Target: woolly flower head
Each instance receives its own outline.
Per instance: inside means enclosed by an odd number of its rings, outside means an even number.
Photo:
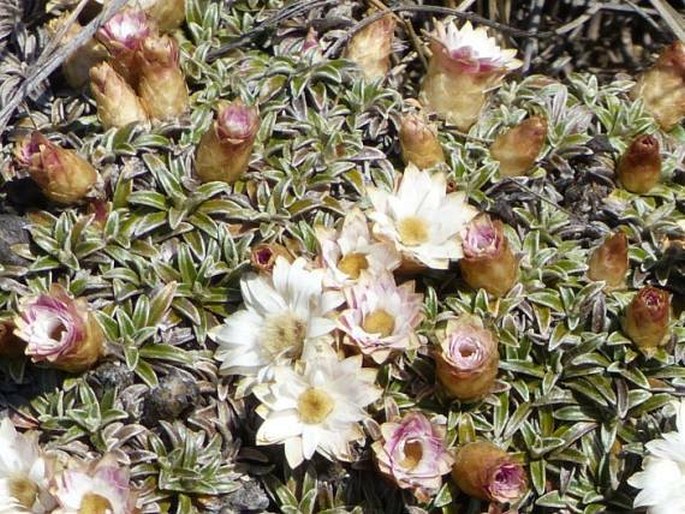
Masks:
[[[413,165],[408,165],[394,194],[375,188],[366,189],[374,209],[367,215],[375,222],[373,230],[378,237],[393,242],[400,252],[411,259],[419,261],[430,268],[447,270],[450,260],[456,260],[464,256],[460,236],[466,225],[477,214],[477,210],[468,204],[464,192],[446,193],[446,176],[442,173],[431,174],[421,171]]]
[[[216,358],[222,362],[221,373],[228,375],[235,374],[256,378],[259,383],[270,379],[274,365],[288,364],[300,357],[306,343],[329,333],[335,328],[335,322],[327,316],[344,300],[339,292],[323,292],[323,269],[308,270],[306,261],[300,258],[291,263],[283,257],[277,257],[271,277],[252,273],[246,274],[241,280],[241,290],[245,307],[226,318],[225,322],[211,331],[210,336],[218,345]]]
[[[311,459],[316,452],[331,460],[352,461],[353,457],[350,445],[356,441],[363,441],[364,434],[359,424],[367,415],[365,407],[378,399],[382,391],[374,385],[376,370],[362,367],[362,355],[339,360],[335,351],[329,345],[313,345],[317,351],[308,351],[303,358],[304,366],[301,374],[289,366],[275,368],[273,383],[258,385],[253,392],[262,403],[256,412],[265,420],[257,432],[256,441],[258,445],[285,444],[285,453],[288,464],[294,469],[306,459]]]
[[[439,52],[467,73],[473,73],[499,71],[510,71],[520,67],[523,63],[516,58],[516,49],[502,49],[493,37],[489,37],[485,27],[474,28],[468,20],[459,30],[454,22],[444,24],[438,20],[434,34],[435,40],[434,51]]]
[[[635,474],[628,480],[629,484],[641,490],[634,500],[634,508],[647,507],[648,514],[677,514],[685,512],[685,400],[681,400],[676,406],[676,426],[677,430],[663,434],[661,438],[649,442],[645,445],[649,453],[643,462],[643,470]]]

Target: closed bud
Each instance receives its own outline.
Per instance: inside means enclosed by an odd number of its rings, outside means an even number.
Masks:
[[[132,123],[148,121],[148,116],[140,100],[130,85],[107,63],[104,62],[92,68],[90,72],[92,92],[97,105],[98,117],[105,129],[113,127],[122,127]]]
[[[270,274],[276,261],[279,256],[285,258],[287,261],[292,263],[293,259],[292,255],[283,245],[271,243],[260,243],[253,247],[251,252],[250,261],[253,268],[258,271],[263,273]]]
[[[465,282],[474,289],[482,288],[495,297],[500,297],[507,293],[518,279],[518,261],[511,250],[507,239],[504,233],[504,226],[500,220],[493,221],[487,214],[481,214],[471,221],[465,230],[463,237],[463,247],[464,257],[458,261],[462,276]]]
[[[641,99],[647,110],[651,113],[662,128],[668,131],[678,124],[685,116],[685,45],[679,40],[664,49],[654,66],[641,75],[631,93],[633,99]]]
[[[140,78],[138,84],[138,92],[142,103],[151,118],[162,119],[177,117],[187,110],[189,102],[188,90],[184,75],[179,66],[179,51],[177,43],[171,38],[167,36],[149,37],[144,41],[139,55],[140,63]]]
[[[491,332],[483,327],[481,320],[474,316],[464,315],[456,320],[449,320],[444,330],[438,333],[440,349],[436,356],[436,372],[438,380],[451,397],[464,401],[476,400],[488,394],[491,390],[497,375],[499,356],[497,344]]]
[[[457,451],[454,465],[452,469],[452,478],[461,491],[474,498],[499,503],[508,503],[515,502],[523,496],[528,487],[526,473],[522,466],[513,459],[508,453],[491,443],[483,440],[466,444]]]
[[[148,15],[156,24],[160,31],[165,32],[170,32],[180,27],[185,20],[186,15],[185,10],[185,0],[139,0],[141,8],[143,8]]]
[[[392,15],[388,14],[368,25],[354,35],[348,45],[344,56],[358,65],[365,78],[372,80],[384,77],[389,70],[393,38],[394,38],[395,20]]]
[[[533,116],[497,136],[490,149],[492,158],[500,163],[500,175],[510,177],[524,175],[531,169],[544,145],[547,134],[547,122],[545,118],[538,116]]]
[[[650,286],[644,286],[636,295],[628,306],[623,319],[623,331],[640,349],[645,350],[653,349],[666,343],[670,320],[671,302],[670,294],[661,289]]]
[[[610,287],[618,287],[624,284],[627,271],[629,266],[628,253],[628,242],[625,233],[621,232],[617,232],[609,237],[599,246],[592,253],[589,260],[588,277],[594,281],[604,281]]]
[[[53,284],[48,293],[25,299],[20,302],[19,310],[15,318],[15,334],[28,343],[25,352],[34,362],[46,362],[55,368],[74,373],[85,371],[93,366],[103,353],[103,335],[93,315],[89,310],[87,302],[83,299],[75,299],[60,286]]]
[[[41,132],[34,131],[21,145],[17,153],[17,157],[20,163],[27,168],[31,177],[38,185],[45,196],[52,201],[65,205],[76,203],[85,197],[97,181],[98,177],[96,170],[73,150],[65,149],[48,140]]]
[[[62,65],[62,72],[67,83],[74,88],[80,88],[86,85],[89,81],[89,71],[95,65],[103,61],[107,58],[107,49],[95,39],[91,38],[78,48],[65,59]],[[60,32],[70,16],[68,12],[63,15],[50,21],[47,26],[48,32],[53,38]],[[64,46],[72,40],[81,32],[82,28],[80,24],[74,20],[67,29],[61,41]]]
[[[112,56],[111,63],[115,70],[131,85],[135,87],[137,83],[139,74],[139,65],[137,57],[137,53],[141,48],[144,40],[151,34],[155,32],[155,28],[151,24],[145,12],[139,9],[125,8],[114,16],[104,25],[99,30],[97,34],[98,39],[103,43]]]
[[[399,136],[403,161],[407,164],[412,163],[422,169],[432,167],[445,160],[442,148],[435,132],[420,115],[410,114],[403,116],[400,121],[400,125]]]
[[[247,169],[260,123],[259,114],[257,107],[247,107],[240,100],[220,106],[216,121],[203,136],[198,145],[196,153],[196,172],[202,182],[221,181],[232,183],[239,179]]]
[[[649,192],[659,181],[661,173],[661,163],[660,148],[658,140],[654,136],[648,135],[642,135],[634,140],[621,158],[617,168],[617,172],[618,178],[625,189],[633,193],[642,194]]]
[[[506,73],[521,66],[521,62],[515,59],[516,51],[501,49],[492,37],[488,37],[485,27],[474,29],[470,22],[466,22],[460,30],[454,23],[445,24],[437,22],[430,46],[432,54],[427,72],[424,78],[420,95],[421,102],[461,130],[467,130],[475,123],[486,99],[486,91],[499,83]]]

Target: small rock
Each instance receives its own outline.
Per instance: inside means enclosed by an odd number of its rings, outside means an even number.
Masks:
[[[29,243],[29,236],[26,228],[29,223],[25,218],[19,216],[8,214],[0,214],[0,264],[6,265],[25,266],[30,262],[18,255],[11,249],[13,245]]]
[[[177,370],[171,370],[167,376],[161,379],[159,385],[148,392],[143,401],[143,412],[141,423],[150,428],[157,425],[159,420],[172,421],[191,411],[197,404],[200,397],[199,387],[192,377]]]
[[[270,506],[270,500],[260,483],[255,480],[250,479],[239,489],[227,495],[224,500],[224,506],[219,514],[236,514],[263,513]]]

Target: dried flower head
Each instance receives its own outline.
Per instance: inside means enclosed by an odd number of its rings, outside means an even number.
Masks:
[[[47,362],[53,367],[75,373],[90,369],[103,353],[103,334],[85,300],[72,298],[60,285],[53,284],[48,293],[40,294],[34,297],[25,298],[21,301],[18,313],[15,318],[15,334],[28,343],[25,352],[35,362]]]
[[[132,123],[148,122],[148,116],[140,100],[132,88],[121,75],[116,72],[108,63],[104,62],[90,69],[91,89],[97,105],[98,118],[105,129],[113,127],[122,127]]]
[[[426,121],[422,116],[415,114],[406,114],[400,120],[399,137],[403,160],[407,164],[412,163],[421,169],[432,167],[440,163],[445,161],[444,154],[440,143],[434,130]]]
[[[97,35],[98,40],[103,43],[110,53],[112,58],[110,63],[117,72],[134,88],[137,84],[140,64],[137,59],[137,54],[146,38],[155,32],[155,28],[151,24],[146,13],[139,9],[127,7],[116,14],[98,30]]]
[[[658,139],[651,135],[642,135],[635,139],[630,145],[622,157],[617,167],[617,175],[621,183],[626,190],[638,194],[643,194],[649,192],[659,181],[661,173],[661,164],[660,147]]]
[[[671,310],[671,295],[662,289],[650,286],[644,286],[635,296],[627,308],[623,320],[623,331],[640,349],[648,351],[666,343],[670,320]]]
[[[388,14],[366,26],[352,37],[346,48],[345,57],[358,65],[363,74],[368,80],[372,80],[384,77],[390,68],[390,57],[392,50],[392,44],[394,36],[395,20],[392,14]]]
[[[454,462],[454,458],[445,446],[445,427],[431,422],[420,412],[407,413],[402,419],[387,422],[381,425],[382,439],[374,443],[372,447],[379,471],[402,489],[409,489],[422,501],[429,501],[430,497],[436,494],[442,485],[442,476],[449,472]]]
[[[532,116],[497,136],[490,149],[492,158],[500,163],[500,175],[505,176],[516,176],[523,175],[531,169],[544,145],[547,134],[547,120],[540,116]]]
[[[31,135],[23,141],[17,152],[17,157],[20,164],[27,168],[31,177],[39,186],[46,197],[55,202],[66,205],[75,203],[83,199],[97,182],[98,175],[95,169],[84,159],[72,150],[65,149],[50,141],[38,131],[34,131]]]
[[[628,252],[628,241],[625,233],[619,231],[604,240],[605,241],[592,252],[588,264],[588,277],[594,281],[605,281],[608,287],[619,287],[625,283],[625,277],[629,267]]]

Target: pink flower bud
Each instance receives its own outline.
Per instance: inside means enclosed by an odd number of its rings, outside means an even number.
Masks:
[[[279,244],[260,243],[253,247],[250,257],[250,262],[253,268],[260,272],[270,275],[278,257],[282,257],[292,264],[293,257],[286,247]]]
[[[627,308],[623,321],[623,331],[640,349],[645,350],[653,349],[666,343],[670,320],[671,310],[671,295],[664,290],[650,286],[644,286],[635,296]]]
[[[25,352],[35,362],[48,362],[52,367],[74,373],[80,372],[91,368],[103,354],[103,335],[85,300],[72,298],[61,286],[53,284],[48,293],[22,300],[18,313],[15,317],[15,334],[28,343]]]
[[[65,205],[75,203],[84,198],[98,180],[98,174],[94,168],[74,151],[62,148],[48,140],[44,135],[35,130],[30,137],[25,139],[18,150],[17,157],[20,164],[27,168],[31,177],[39,186],[46,197],[55,202]]]
[[[442,476],[450,471],[454,459],[445,446],[445,427],[433,424],[420,412],[407,413],[401,420],[384,423],[381,427],[382,439],[374,443],[372,447],[379,471],[402,489],[409,489],[422,501],[429,501],[430,497],[436,494],[442,485]]]
[[[626,235],[622,232],[617,232],[609,237],[598,247],[593,252],[589,260],[588,277],[594,281],[605,281],[608,287],[618,287],[624,284],[627,271],[629,266],[628,253],[628,244]]]
[[[148,116],[139,99],[130,85],[107,63],[104,62],[92,68],[90,72],[92,92],[97,105],[98,117],[105,129],[113,127],[122,127],[132,123],[148,122]]]
[[[455,462],[452,471],[452,476],[457,486],[465,493],[477,499],[503,503],[511,503],[521,498],[528,488],[525,470],[504,451],[490,442],[479,441],[466,444],[457,451]]]
[[[139,69],[136,54],[141,48],[144,40],[157,29],[152,27],[145,12],[137,9],[125,8],[114,16],[98,30],[97,37],[109,51],[112,57],[111,63],[115,70],[134,88],[137,84]]]
[[[471,401],[481,398],[490,392],[497,375],[499,360],[499,356],[497,344],[491,332],[483,327],[481,320],[473,316],[464,315],[456,320],[449,320],[444,330],[438,333],[440,344],[440,350],[435,356],[437,378],[449,395],[464,401]]]
[[[505,176],[515,176],[524,175],[531,169],[544,145],[547,134],[547,122],[545,118],[538,116],[533,116],[497,136],[490,149],[492,157],[500,163],[500,175]]]
[[[390,57],[392,50],[392,44],[394,36],[395,20],[393,16],[388,14],[368,25],[355,34],[349,42],[344,56],[358,65],[365,78],[372,80],[384,77],[388,72],[390,65]]]
[[[239,179],[247,169],[260,122],[258,108],[245,106],[240,100],[221,105],[216,120],[213,125],[203,136],[198,145],[196,153],[196,171],[198,176],[203,182],[214,181],[221,181],[232,183]]]
[[[643,194],[649,192],[659,181],[661,173],[661,165],[660,146],[658,141],[654,136],[648,135],[642,135],[634,140],[621,158],[617,168],[617,175],[621,183],[626,190],[638,194]]]
[[[423,169],[432,167],[445,160],[442,148],[435,132],[421,116],[413,114],[408,114],[401,118],[400,123],[399,136],[403,160],[406,164],[413,163],[419,168]]]
[[[518,261],[509,247],[508,240],[504,234],[502,221],[497,220],[493,221],[488,215],[482,214],[473,219],[466,229],[463,238],[463,245],[464,257],[458,261],[463,278],[468,285],[475,289],[482,288],[494,296],[499,297],[507,293],[515,283],[518,275]]]
[[[137,89],[142,103],[150,117],[157,119],[166,119],[180,116],[187,110],[189,102],[188,90],[184,75],[179,66],[179,51],[177,43],[171,38],[167,36],[149,37],[145,40],[139,53],[140,71],[140,77]]]

